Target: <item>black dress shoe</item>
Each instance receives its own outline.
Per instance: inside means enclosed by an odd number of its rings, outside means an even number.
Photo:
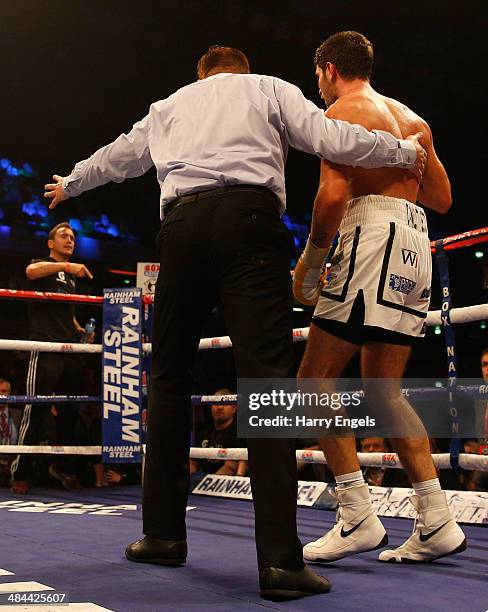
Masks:
[[[280,601],[293,599],[320,594],[328,593],[331,588],[331,584],[326,578],[316,575],[306,566],[302,570],[271,567],[265,568],[260,574],[260,593],[262,598],[274,601]]]
[[[147,563],[169,566],[178,566],[185,563],[187,554],[187,545],[186,540],[164,540],[148,536],[144,536],[146,537],[127,546],[125,553],[127,559],[134,562]]]

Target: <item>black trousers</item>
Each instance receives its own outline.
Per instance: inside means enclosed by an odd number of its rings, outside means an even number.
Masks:
[[[49,395],[53,394],[74,395],[83,393],[83,373],[81,360],[78,355],[31,352],[29,361],[26,385],[26,394],[31,395]],[[49,444],[72,445],[76,443],[75,436],[75,429],[79,408],[79,404],[64,403],[57,406],[57,417],[52,416],[50,409],[52,404],[27,404],[24,408],[18,434],[18,444],[28,445]],[[33,475],[34,455],[20,454],[13,462],[11,468],[12,478],[16,480],[30,480]],[[65,456],[61,461],[57,456],[55,462],[63,467],[63,471],[70,473],[75,472],[75,462],[73,458]]]
[[[180,199],[163,220],[158,241],[161,268],[156,288],[152,345],[152,359],[143,501],[144,534],[162,539],[182,539],[186,537],[185,517],[189,486],[188,463],[192,381],[190,371],[197,352],[203,322],[217,300],[221,301],[227,330],[232,340],[235,365],[239,377],[260,378],[292,377],[294,365],[292,337],[292,297],[289,265],[294,246],[292,236],[280,220],[274,195],[266,189],[242,186],[206,192]],[[302,547],[297,535],[296,521],[297,471],[294,439],[248,439],[249,466],[255,513],[255,530],[259,568],[274,566],[289,568],[303,568]]]

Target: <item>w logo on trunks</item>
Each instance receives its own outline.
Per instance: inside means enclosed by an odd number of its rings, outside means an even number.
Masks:
[[[403,248],[401,249],[402,253],[403,264],[411,264],[409,265],[417,269],[418,265],[418,253],[414,251],[407,249]]]

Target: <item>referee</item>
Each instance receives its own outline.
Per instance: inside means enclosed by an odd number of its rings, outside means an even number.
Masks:
[[[371,133],[360,127],[329,119],[293,85],[274,77],[251,74],[247,58],[238,48],[210,47],[197,64],[198,81],[151,105],[148,115],[134,125],[133,129],[77,164],[69,176],[53,175],[56,182],[46,185],[46,197],[52,198],[51,209],[64,200],[111,181],[119,182],[143,174],[154,164],[161,190],[161,225],[157,245],[161,266],[155,294],[151,380],[143,500],[143,539],[128,546],[125,556],[133,561],[170,565],[184,564],[187,555],[185,517],[189,486],[188,461],[192,380],[190,372],[196,353],[203,323],[217,298],[222,302],[227,331],[232,339],[237,376],[249,378],[293,377],[292,298],[289,264],[294,242],[280,218],[285,209],[284,166],[289,146],[334,162],[368,168],[388,166],[412,168],[420,175],[426,155],[414,136],[410,141],[399,140],[384,132]],[[304,567],[296,526],[297,471],[293,439],[248,439],[249,463],[255,512],[255,527],[261,595],[266,598],[293,598],[329,591],[330,583]]]

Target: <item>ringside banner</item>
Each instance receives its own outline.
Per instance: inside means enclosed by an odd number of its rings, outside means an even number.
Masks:
[[[252,500],[251,486],[249,477],[208,474],[195,486],[192,493],[195,494],[222,497],[246,500]],[[327,483],[321,482],[312,482],[298,481],[297,504],[301,506],[313,506],[327,487]]]
[[[128,463],[141,461],[141,373],[142,339],[142,301],[140,288],[104,289],[103,351],[102,358],[102,387],[103,409],[102,416],[103,462],[119,462]]]

